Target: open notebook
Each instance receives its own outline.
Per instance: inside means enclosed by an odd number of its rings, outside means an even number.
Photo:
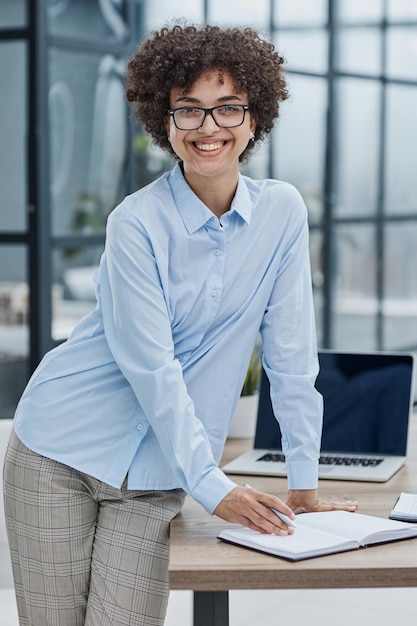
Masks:
[[[406,459],[409,419],[412,411],[415,358],[414,353],[400,352],[381,352],[359,353],[323,350],[319,352],[320,372],[315,385],[324,398],[324,415],[319,477],[328,479],[384,482],[402,467]],[[269,382],[263,371],[260,392],[254,448],[223,467],[225,473],[274,476],[286,476],[285,461],[281,448],[281,431],[272,411]]]
[[[297,516],[297,527],[293,535],[281,536],[260,533],[241,526],[231,525],[220,532],[218,538],[226,542],[249,548],[294,561],[357,549],[377,544],[417,537],[417,526],[410,524],[358,513],[350,513],[346,511],[327,511],[301,514]]]

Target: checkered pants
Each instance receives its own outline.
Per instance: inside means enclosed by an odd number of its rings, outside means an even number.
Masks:
[[[67,466],[32,452],[12,433],[4,466],[4,488],[6,521],[14,575],[20,626],[161,626],[164,622],[168,598],[169,524],[182,507],[185,495],[182,490],[162,491],[129,491],[125,485],[116,489]]]

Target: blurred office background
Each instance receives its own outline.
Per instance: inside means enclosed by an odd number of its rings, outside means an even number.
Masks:
[[[138,126],[133,124],[123,96],[123,77],[126,61],[146,34],[173,19],[257,27],[286,58],[291,99],[282,105],[280,120],[270,141],[254,155],[244,171],[255,177],[272,177],[290,181],[300,190],[308,207],[311,230],[311,254],[319,346],[343,349],[417,349],[417,3],[413,0],[143,0],[0,0],[0,191],[0,418],[11,417],[24,384],[44,353],[67,337],[77,320],[95,306],[92,276],[103,248],[106,217],[125,194],[149,182],[173,165],[164,153],[154,148]]]

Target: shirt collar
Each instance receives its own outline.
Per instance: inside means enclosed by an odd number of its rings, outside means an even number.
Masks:
[[[190,235],[195,232],[213,218],[213,214],[208,208],[195,194],[189,186],[184,178],[180,164],[177,164],[169,174],[169,182],[177,208]],[[250,224],[252,212],[252,204],[249,191],[246,184],[243,176],[239,174],[236,192],[231,205],[230,214],[235,213],[239,215],[247,224]]]

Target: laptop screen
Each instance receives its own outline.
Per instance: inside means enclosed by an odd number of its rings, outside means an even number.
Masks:
[[[413,371],[414,358],[412,354],[404,353],[341,353],[330,350],[319,351],[320,370],[316,383],[316,387],[323,397],[324,407],[322,442],[321,452],[346,452],[406,456],[408,423],[412,405]],[[255,442],[255,448],[281,450],[281,431],[273,414],[270,396],[269,381],[263,371],[261,383]]]

